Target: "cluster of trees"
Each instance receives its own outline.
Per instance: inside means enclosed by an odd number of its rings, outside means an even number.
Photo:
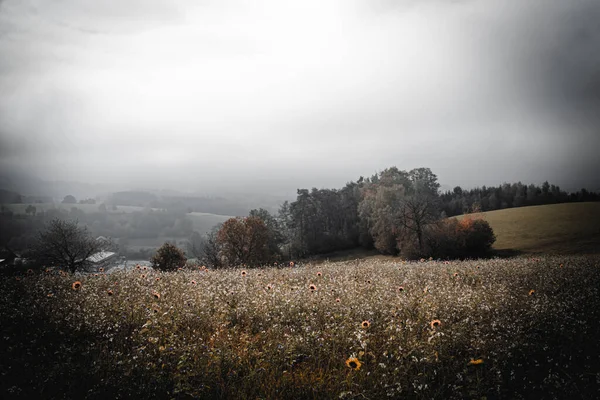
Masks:
[[[80,199],[78,203],[76,199],[73,195],[66,195],[62,201],[61,203],[64,204],[78,204],[76,203],[83,204],[96,204],[96,200],[92,198],[84,199]]]
[[[285,240],[280,231],[278,221],[264,209],[251,210],[249,217],[241,217],[231,218],[213,229],[211,233],[204,237],[195,232],[187,244],[188,254],[214,267],[219,267],[231,265],[248,265],[253,266],[272,263],[281,260],[283,256],[282,245]]]
[[[205,262],[214,266],[242,264],[255,265],[285,258],[289,259],[333,252],[357,247],[374,248],[385,254],[400,255],[406,257],[463,257],[482,255],[490,249],[495,237],[487,222],[480,220],[468,224],[443,221],[437,176],[428,168],[418,168],[407,172],[392,167],[370,177],[347,183],[342,189],[298,189],[296,201],[283,203],[277,215],[273,216],[263,209],[251,211],[249,217],[230,219],[205,237],[195,234],[188,243],[188,251]]]
[[[70,212],[59,210],[39,211],[31,204],[26,211],[28,215],[15,215],[3,208],[0,217],[3,228],[0,237],[0,245],[9,243],[15,249],[33,246],[36,242],[34,236],[49,219],[76,219],[89,227],[92,234],[121,238],[124,245],[129,238],[185,237],[189,239],[186,245],[188,255],[215,267],[230,265],[259,265],[360,247],[370,249],[375,248],[382,253],[411,258],[429,257],[444,258],[481,256],[490,250],[496,238],[488,223],[482,219],[464,218],[460,220],[445,217],[476,211],[571,201],[589,201],[600,200],[600,195],[584,190],[569,195],[558,187],[545,182],[542,186],[513,184],[464,190],[459,187],[441,194],[437,177],[428,167],[404,171],[392,166],[370,177],[349,182],[340,189],[299,189],[295,201],[283,203],[275,216],[263,208],[251,210],[247,217],[232,218],[203,236],[192,230],[192,221],[186,217],[187,210],[154,211],[148,207],[144,212],[122,213],[107,213],[105,204],[101,204],[97,213],[85,213],[73,206]],[[144,202],[160,201],[159,197],[143,192],[123,192],[116,195],[128,200]],[[63,203],[76,204],[76,198],[67,196]]]
[[[473,210],[490,211],[501,209],[517,207],[550,204],[571,202],[600,201],[600,194],[588,191],[585,189],[569,194],[558,186],[545,181],[540,187],[534,184],[526,185],[520,182],[511,184],[505,183],[496,187],[492,186],[488,187],[484,186],[468,190],[462,189],[459,185],[451,191],[447,191],[440,196],[442,204],[441,208],[445,216],[453,216],[468,213]]]

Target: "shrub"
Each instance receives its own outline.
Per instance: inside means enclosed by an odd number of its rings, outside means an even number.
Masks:
[[[492,229],[488,222],[482,219],[475,219],[470,222],[468,226],[464,231],[464,246],[465,250],[468,255],[484,255],[490,251],[492,246],[496,239]]]
[[[186,264],[187,259],[186,258],[183,251],[177,247],[173,244],[166,242],[158,249],[156,253],[151,259],[152,267],[164,271],[173,271],[179,268],[183,268]]]
[[[413,259],[423,257],[446,258],[460,258],[479,257],[486,256],[490,251],[492,246],[496,239],[492,229],[488,222],[482,219],[473,219],[469,215],[460,220],[453,218],[447,219],[427,226],[424,232],[424,250],[421,254],[416,238],[411,236],[402,238],[399,242],[399,247],[401,250],[401,256]]]

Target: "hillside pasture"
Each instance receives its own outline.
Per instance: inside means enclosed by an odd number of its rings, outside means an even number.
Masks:
[[[497,239],[493,247],[498,251],[515,251],[527,253],[554,253],[561,254],[600,253],[600,202],[586,202],[584,203],[571,203],[524,207],[492,211],[481,214],[475,214],[483,217],[493,229]],[[464,216],[459,216],[455,218],[464,218]]]
[[[598,398],[600,387],[600,324],[600,256],[592,255],[453,262],[404,262],[397,260],[352,261],[287,268],[207,270],[199,268],[168,273],[140,269],[109,274],[72,275],[51,271],[3,277],[0,283],[0,316],[4,346],[0,347],[2,398],[245,398],[249,399],[314,398],[367,399],[390,398],[430,399],[499,398]]]

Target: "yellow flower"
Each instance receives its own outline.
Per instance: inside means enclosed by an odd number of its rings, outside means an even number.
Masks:
[[[479,365],[483,363],[483,359],[472,359],[469,361],[469,365]]]
[[[430,327],[433,329],[440,326],[441,325],[441,321],[439,319],[435,319],[430,322]]]
[[[345,363],[348,367],[354,370],[360,370],[362,363],[355,357],[351,357],[347,359]]]
[[[534,291],[533,289],[529,291],[529,296],[531,296],[535,293],[535,289]]]
[[[370,323],[370,322],[366,320],[361,323],[361,327],[367,329],[365,328],[369,328],[371,324]]]

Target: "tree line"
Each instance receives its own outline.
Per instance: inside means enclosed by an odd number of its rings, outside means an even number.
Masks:
[[[520,182],[511,184],[505,183],[496,187],[492,186],[488,187],[484,186],[466,190],[458,186],[451,191],[444,192],[440,197],[443,211],[445,216],[453,216],[468,213],[474,210],[487,211],[517,207],[575,202],[600,201],[600,194],[583,189],[569,194],[558,186],[545,181],[540,187],[534,184],[526,185]]]
[[[477,257],[489,254],[496,237],[487,222],[478,217],[446,218],[459,214],[504,208],[574,201],[598,201],[600,195],[584,190],[569,194],[545,181],[542,186],[505,183],[498,187],[486,187],[464,190],[459,187],[441,194],[437,176],[428,168],[416,168],[406,172],[392,166],[370,177],[351,181],[339,189],[297,189],[296,201],[285,201],[274,215],[262,208],[251,210],[248,216],[231,218],[204,235],[192,231],[192,223],[185,218],[185,212],[153,212],[110,215],[104,211],[86,214],[75,208],[69,213],[59,210],[49,210],[61,215],[52,216],[49,212],[36,213],[33,209],[26,211],[33,217],[15,216],[3,209],[2,221],[11,233],[1,238],[4,243],[37,230],[39,224],[51,218],[80,220],[90,227],[93,234],[111,236],[128,238],[132,236],[155,237],[160,234],[167,236],[188,237],[186,256],[197,258],[201,262],[214,267],[237,265],[256,266],[361,247],[407,258],[456,258]],[[25,241],[35,245],[35,238],[27,236]]]
[[[283,203],[275,216],[263,209],[252,210],[248,217],[232,218],[203,237],[195,232],[188,244],[188,253],[214,266],[245,264],[250,265],[287,259],[301,258],[355,248],[361,246],[367,249],[376,249],[383,254],[400,255],[407,258],[430,257],[462,257],[483,255],[490,249],[495,238],[487,221],[467,219],[463,222],[444,220],[437,176],[428,168],[420,168],[404,171],[392,166],[370,177],[348,182],[342,189],[298,189],[296,201]]]

